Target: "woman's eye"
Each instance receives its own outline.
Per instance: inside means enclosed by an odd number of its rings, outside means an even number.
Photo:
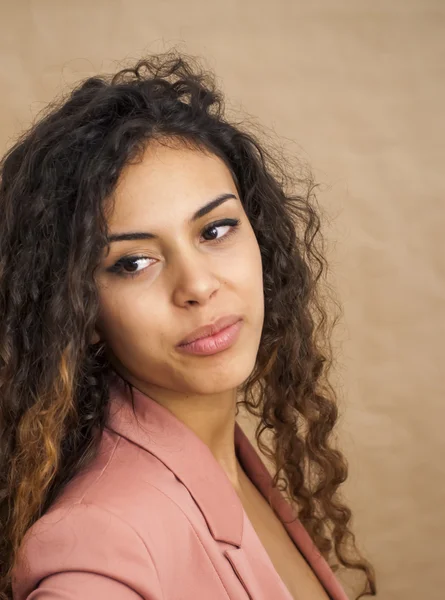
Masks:
[[[121,258],[111,267],[108,270],[121,276],[126,277],[136,277],[149,266],[150,261],[154,260],[149,257],[140,255]],[[230,236],[235,233],[238,228],[240,223],[240,219],[225,219],[211,224],[203,230],[202,235],[210,235],[210,239],[204,239],[208,242],[219,243],[224,241]],[[222,234],[218,235],[218,230],[222,230]]]
[[[226,239],[236,231],[240,223],[240,219],[224,219],[224,220],[213,223],[204,229],[203,232],[207,233],[222,229],[223,230],[228,228],[228,232],[223,234],[216,238],[212,236],[211,239],[206,241],[213,241],[217,243]]]
[[[118,261],[110,268],[110,272],[116,273],[125,277],[127,276],[132,277],[138,276],[140,272],[146,268],[147,264],[151,259],[145,256],[132,256],[123,258]],[[142,263],[142,268],[138,270],[138,263]]]

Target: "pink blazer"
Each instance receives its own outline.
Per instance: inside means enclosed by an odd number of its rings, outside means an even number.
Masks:
[[[72,479],[59,498],[28,532],[22,547],[31,567],[27,571],[21,562],[16,566],[13,577],[13,600],[183,600],[293,600],[268,556],[226,474],[205,443],[167,409],[134,388],[134,396],[138,422],[134,419],[130,399],[126,396],[120,379],[115,379],[110,392],[110,416],[101,441],[100,451],[92,464]],[[299,521],[285,526],[290,536],[317,576],[332,600],[347,600],[346,594]],[[237,422],[235,430],[235,442],[239,460],[252,482],[266,498],[271,486],[271,475]],[[293,512],[281,492],[274,490],[275,501],[281,520],[290,520]]]

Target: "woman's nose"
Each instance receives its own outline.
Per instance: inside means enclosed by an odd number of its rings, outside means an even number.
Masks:
[[[191,302],[201,304],[205,304],[214,294],[220,288],[220,281],[216,274],[211,268],[208,261],[202,258],[196,258],[183,259],[175,266],[175,272],[173,294],[173,299],[176,304],[183,306]]]

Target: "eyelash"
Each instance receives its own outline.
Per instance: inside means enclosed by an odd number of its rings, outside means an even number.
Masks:
[[[224,241],[238,230],[240,223],[240,219],[226,219],[217,221],[208,225],[202,232],[203,233],[215,228],[226,226],[231,226],[231,229],[223,236],[214,240],[207,240],[212,243],[219,243]],[[139,276],[145,269],[133,272],[123,272],[122,267],[123,263],[150,258],[143,255],[135,255],[133,256],[129,256],[118,260],[113,266],[108,269],[110,272],[115,273],[122,277],[128,277],[133,278]]]

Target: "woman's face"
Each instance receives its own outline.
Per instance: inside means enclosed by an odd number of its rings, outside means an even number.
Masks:
[[[154,235],[145,239],[111,241],[109,249],[105,249],[96,277],[100,300],[100,313],[93,342],[101,339],[106,342],[108,355],[117,372],[133,383],[143,382],[144,390],[151,390],[203,395],[232,390],[244,382],[254,367],[263,325],[264,310],[261,255],[255,235],[243,208],[230,172],[222,160],[215,156],[181,146],[167,147],[154,142],[146,149],[141,163],[128,165],[121,175],[114,197],[114,208],[108,219],[110,237],[137,232]],[[196,328],[209,324],[222,316],[236,314],[243,318],[240,334],[234,344],[221,352],[208,355],[187,354],[176,348],[180,341]],[[223,194],[232,196],[201,216],[193,218],[195,213]]]

